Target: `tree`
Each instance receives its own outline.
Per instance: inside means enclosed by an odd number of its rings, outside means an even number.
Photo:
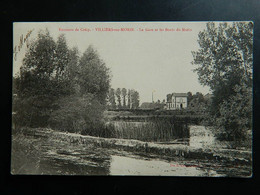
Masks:
[[[104,62],[100,59],[98,54],[96,50],[91,46],[89,46],[80,59],[79,62],[78,78],[77,82],[79,86],[81,95],[85,95],[89,93],[94,95],[100,103],[104,105],[106,104],[106,100],[107,94],[109,90],[110,84],[110,75],[109,70],[106,66]]]
[[[91,45],[87,49],[79,59],[78,54],[77,48],[70,51],[69,55],[73,61],[69,63],[67,68],[68,72],[68,77],[71,79],[75,93],[68,96],[63,97],[59,99],[55,102],[57,109],[53,111],[49,120],[50,125],[57,129],[69,131],[76,132],[89,135],[99,136],[104,128],[103,113],[107,104],[107,98],[109,90],[110,84],[110,78],[109,69],[106,67],[104,62],[100,59],[98,54],[96,50],[95,51]]]
[[[49,117],[49,113],[53,110],[53,104],[59,97],[70,94],[70,89],[66,86],[68,86],[69,81],[61,78],[64,72],[63,68],[69,61],[67,54],[68,50],[64,37],[59,37],[57,43],[53,39],[50,35],[48,30],[43,31],[39,31],[38,36],[31,44],[23,59],[23,63],[20,69],[20,75],[17,76],[16,81],[17,99],[13,106],[13,110],[17,113],[16,118],[18,124],[25,126],[45,126]]]
[[[132,90],[128,89],[127,98],[128,99],[127,104],[127,108],[129,108],[130,110],[131,106],[131,91]]]
[[[79,80],[79,60],[80,58],[78,48],[75,47],[70,50],[69,51],[68,56],[69,54],[69,62],[65,68],[65,73],[64,77],[66,77],[66,81],[67,80],[71,81],[69,83],[70,86],[68,87],[72,90],[72,94],[80,94],[80,88],[78,80]]]
[[[233,140],[240,141],[241,138],[245,139],[247,136],[247,130],[252,128],[252,88],[250,88],[244,84],[240,85],[236,85],[234,88],[234,92],[235,90],[236,94],[223,101],[223,102],[220,106],[220,117],[218,117],[216,121],[216,125],[219,129],[218,133],[220,138],[226,140]]]
[[[117,88],[116,93],[116,95],[118,103],[118,108],[120,109],[122,107],[121,100],[121,89],[119,88]]]
[[[139,93],[136,91],[134,89],[131,97],[132,103],[132,108],[135,109],[139,107],[140,100],[139,99]]]
[[[202,93],[200,92],[196,92],[196,93],[193,98],[196,98],[199,103],[204,103],[204,97]]]
[[[194,59],[193,64],[198,66],[195,70],[199,76],[199,80],[203,85],[207,85],[213,90],[218,86],[222,84],[228,84],[233,76],[237,77],[240,76],[245,80],[249,80],[249,85],[252,78],[252,60],[253,38],[253,24],[250,22],[235,22],[232,26],[225,23],[220,23],[216,28],[215,23],[211,22],[207,24],[207,29],[199,33],[199,38],[198,43],[201,48],[196,52],[192,52]]]
[[[23,60],[23,65],[21,68],[21,75],[25,72],[29,72],[29,71],[34,75],[38,75],[39,78],[42,78],[46,76],[50,77],[55,71],[57,61],[56,60],[56,44],[52,37],[50,35],[49,31],[46,29],[45,31],[41,30],[40,32],[39,30],[38,36],[35,41],[33,41],[30,45],[29,49],[25,55],[25,57]]]
[[[189,107],[192,111],[199,112],[199,113],[202,112],[206,111],[207,108],[206,101],[204,98],[203,94],[200,92],[196,92],[196,94],[192,95],[191,99],[190,97]]]
[[[126,100],[127,90],[124,88],[122,88],[122,92],[121,90],[122,94],[123,100],[123,108],[126,108]]]
[[[109,96],[108,94],[109,98],[108,96],[109,102],[109,107],[112,109],[116,109],[116,104],[115,95],[115,91],[112,87],[109,91]]]
[[[55,59],[56,57],[55,63],[56,69],[54,73],[57,79],[61,79],[59,78],[65,76],[64,71],[68,64],[70,59],[69,58],[69,50],[66,42],[65,35],[63,34],[61,34],[58,38],[56,45]]]
[[[188,92],[187,95],[187,105],[189,106],[190,103],[192,99],[192,92]]]
[[[48,121],[51,127],[59,130],[71,132],[77,132],[83,134],[94,135],[99,130],[95,128],[102,126],[104,105],[103,105],[97,100],[93,94],[88,94],[81,96],[73,95],[62,98],[56,101],[57,106],[59,106],[59,109],[57,109],[51,113],[51,116]]]
[[[211,103],[210,113],[214,120],[225,117],[225,112],[221,111],[226,101],[229,100],[237,101],[238,99],[233,97],[239,96],[235,86],[242,86],[244,85],[248,88],[252,88],[252,66],[253,34],[253,26],[252,22],[235,22],[231,25],[227,23],[222,23],[216,24],[212,22],[208,22],[205,30],[199,33],[198,38],[199,36],[198,42],[201,49],[192,52],[194,60],[193,60],[192,64],[198,67],[194,71],[198,74],[200,83],[209,86],[213,93],[212,104]],[[233,126],[228,127],[232,129],[227,129],[227,125],[222,123],[222,127],[225,127],[223,131],[232,131]],[[240,117],[239,113],[234,113],[238,119]],[[234,105],[240,106],[239,103]],[[238,110],[240,109],[233,109],[233,111]],[[248,121],[246,120],[240,119],[243,121]]]

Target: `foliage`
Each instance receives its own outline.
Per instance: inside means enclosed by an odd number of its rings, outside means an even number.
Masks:
[[[199,76],[199,80],[203,85],[207,85],[213,90],[218,86],[224,85],[228,85],[242,78],[252,80],[252,61],[253,39],[253,26],[251,22],[235,22],[232,26],[225,23],[220,23],[216,28],[216,24],[212,22],[207,24],[207,29],[199,33],[199,38],[198,42],[201,49],[196,52],[192,52],[194,59],[193,64],[198,66],[195,70]]]
[[[189,92],[187,94],[187,105],[189,106],[190,103],[192,99],[192,94],[193,93]]]
[[[238,141],[242,139],[246,139],[247,135],[247,130],[249,130],[252,126],[252,88],[248,88],[245,84],[241,85],[236,85],[233,90],[237,93],[228,99],[223,102],[220,106],[220,117],[218,117],[216,121],[216,125],[220,131],[218,133],[220,138],[227,140],[233,140]]]
[[[194,71],[198,74],[200,83],[209,86],[213,93],[213,96],[210,108],[211,117],[218,128],[230,135],[226,136],[227,139],[242,139],[242,130],[245,126],[240,126],[239,120],[251,121],[251,114],[242,117],[240,111],[241,107],[241,100],[245,105],[250,106],[246,101],[245,97],[252,96],[252,93],[248,90],[242,94],[238,88],[245,88],[252,89],[252,69],[253,32],[253,26],[252,22],[235,22],[231,25],[227,23],[222,23],[216,24],[212,22],[209,22],[206,29],[198,34],[198,42],[201,49],[192,52],[194,60],[193,60],[192,64],[198,66]],[[233,118],[231,115],[230,110],[224,111],[226,109],[232,109]],[[239,99],[240,94],[244,96],[244,99]],[[230,118],[225,121],[224,118]],[[233,120],[232,125],[230,120]]]
[[[53,109],[52,103],[55,101],[46,95],[39,95],[37,96],[29,96],[25,98],[18,97],[13,102],[13,110],[15,113],[13,117],[13,122],[16,126],[17,128],[25,126],[34,127],[43,127],[47,125],[47,121],[49,118],[49,114],[51,109]]]
[[[115,94],[115,90],[112,88],[110,88],[108,95],[108,101],[109,105],[107,106],[111,109],[116,109],[116,105]]]
[[[55,105],[59,108],[52,112],[49,120],[49,124],[56,129],[64,131],[73,132],[83,133],[88,134],[85,132],[90,132],[94,129],[92,128],[101,122],[103,118],[103,114],[104,106],[95,98],[93,94],[88,94],[81,97],[74,95],[62,98],[55,102]]]
[[[139,93],[137,91],[133,90],[129,91],[131,92],[130,97],[131,95],[131,101],[132,105],[131,108],[133,109],[137,109],[139,106],[140,102],[139,97]]]
[[[118,88],[116,90],[116,95],[118,103],[118,109],[120,109],[122,107],[121,102],[121,90],[122,89]]]
[[[197,93],[192,95],[192,93],[190,92],[188,92],[188,110],[193,111],[196,113],[205,113],[208,109],[209,105],[211,101],[211,98],[207,99],[202,93],[198,92]]]
[[[130,109],[131,107],[131,91],[132,90],[128,89],[127,98],[127,108]]]
[[[110,84],[110,75],[109,70],[106,66],[104,62],[100,59],[98,54],[96,50],[91,46],[89,46],[85,52],[83,54],[79,61],[77,82],[80,87],[80,93],[81,95],[88,94],[88,93],[92,94],[97,98],[100,103],[105,105],[106,104],[106,100],[107,94],[109,90]]]
[[[123,108],[126,108],[126,100],[127,90],[124,88],[122,88],[121,93],[122,91],[123,103]]]
[[[139,94],[136,90],[132,89],[118,88],[116,90],[112,88],[109,90],[108,99],[108,108],[111,109],[135,109],[139,108],[140,101],[139,98]],[[116,96],[117,102],[115,99]],[[123,106],[122,103],[122,99],[123,101]]]
[[[69,80],[63,78],[64,68],[69,61],[68,57],[66,57],[68,50],[65,40],[63,36],[59,36],[57,43],[53,40],[48,31],[40,31],[36,40],[33,41],[23,60],[23,65],[21,66],[20,75],[14,79],[14,89],[17,93],[16,101],[13,104],[13,110],[16,114],[14,120],[18,126],[45,126],[50,113],[53,108],[52,105],[57,98],[70,94],[71,90],[67,87],[69,84]]]
[[[110,83],[110,73],[104,62],[100,58],[96,50],[90,45],[81,57],[77,48],[69,49],[64,35],[60,35],[56,41],[51,37],[48,30],[38,32],[38,37],[33,41],[25,55],[21,68],[20,75],[14,78],[13,86],[14,88],[13,92],[17,93],[17,97],[13,98],[13,120],[16,127],[26,126],[33,127],[44,127],[49,126],[61,130],[86,134],[104,135],[104,131],[99,129],[104,127],[103,112],[105,108],[107,95]]]

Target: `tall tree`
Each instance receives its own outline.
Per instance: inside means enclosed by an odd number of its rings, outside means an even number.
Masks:
[[[80,88],[78,80],[79,80],[79,71],[80,73],[79,66],[79,58],[80,60],[79,52],[77,47],[73,47],[75,48],[70,49],[68,55],[70,60],[69,60],[68,64],[65,68],[65,74],[66,80],[69,80],[69,88],[71,89],[73,94],[80,94]]]
[[[122,94],[123,100],[123,108],[126,108],[126,100],[127,90],[124,88],[122,88],[122,92],[121,90]]]
[[[27,51],[23,60],[23,63],[20,69],[20,74],[17,79],[17,93],[18,97],[14,105],[13,109],[17,111],[17,120],[21,125],[36,126],[41,126],[45,125],[49,117],[49,113],[54,109],[53,104],[57,98],[61,97],[70,93],[67,87],[68,80],[59,81],[58,77],[64,73],[60,62],[63,61],[65,66],[69,60],[65,57],[67,54],[66,40],[59,37],[57,44],[50,35],[49,30],[44,31],[39,31],[37,38],[31,43]],[[62,60],[66,59],[66,63]]]
[[[193,60],[192,64],[196,66],[195,72],[197,72],[201,84],[209,86],[213,93],[211,110],[211,114],[215,120],[219,118],[225,117],[224,112],[221,112],[222,105],[224,101],[233,101],[240,98],[231,98],[239,95],[236,89],[244,85],[248,88],[252,89],[252,67],[253,62],[252,58],[253,44],[253,22],[234,22],[233,24],[223,23],[216,24],[212,22],[206,24],[206,29],[199,33],[198,38],[199,36],[198,42],[201,49],[192,52],[194,60]],[[225,127],[229,126],[223,123],[221,126],[223,127],[223,131],[227,132],[232,130]],[[239,116],[239,113],[234,113],[234,116]],[[243,120],[245,121],[251,121],[250,120]],[[238,110],[237,108],[232,110]]]
[[[131,106],[131,91],[132,90],[128,89],[127,98],[127,108],[129,108],[130,110]]]
[[[139,99],[139,93],[137,91],[133,90],[132,97],[131,95],[132,99],[131,97],[132,101],[132,108],[135,109],[139,107],[140,100]]]
[[[89,46],[80,59],[79,62],[78,83],[80,87],[80,92],[82,95],[90,93],[90,94],[94,94],[94,95],[100,103],[104,105],[106,104],[106,100],[107,94],[109,90],[110,84],[110,75],[109,70],[106,66],[104,62],[100,59],[98,54],[96,50],[91,46]]]
[[[235,94],[234,89],[235,85],[245,82],[248,86],[252,86],[252,60],[253,38],[253,26],[251,22],[236,22],[231,25],[224,23],[217,25],[211,22],[207,24],[207,29],[199,33],[199,38],[198,42],[201,49],[195,52],[192,52],[194,59],[192,64],[198,66],[195,70],[199,77],[201,84],[209,86],[213,92],[214,97],[213,100],[213,112],[218,115],[219,114],[218,105],[230,96]]]
[[[118,103],[118,108],[120,109],[122,107],[121,100],[121,89],[119,88],[117,88],[116,93],[116,95]]]
[[[56,60],[56,65],[55,63],[56,68],[55,75],[58,80],[60,76],[61,77],[64,76],[64,70],[67,66],[69,62],[69,49],[66,42],[65,35],[63,34],[61,34],[58,38],[56,45],[56,50],[55,54]]]
[[[109,102],[109,107],[112,109],[116,109],[116,104],[115,95],[115,91],[112,87],[109,91],[109,98],[108,96]]]

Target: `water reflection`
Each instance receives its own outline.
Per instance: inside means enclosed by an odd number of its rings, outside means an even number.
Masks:
[[[97,148],[90,144],[82,145],[76,144],[72,144],[55,140],[44,138],[35,138],[27,135],[22,144],[16,145],[19,144],[13,141],[12,152],[12,158],[11,160],[12,164],[11,168],[12,174],[32,174],[36,175],[40,174],[49,175],[108,175],[110,165],[111,157],[108,151],[102,148]],[[27,141],[34,139],[33,143],[34,147],[30,149],[31,142]],[[29,151],[26,153],[23,151]]]
[[[90,150],[90,148],[81,148],[83,149],[69,150],[70,151],[64,150],[56,150],[55,152],[52,150],[47,153],[44,158],[41,162],[39,168],[39,174],[52,174],[57,175],[55,174],[70,175],[109,175],[109,167],[111,159],[110,155],[105,153],[98,148]]]
[[[110,174],[113,175],[147,175],[147,176],[151,175],[158,176],[220,176],[222,175],[218,175],[214,170],[210,173],[207,171],[194,166],[189,167],[179,163],[171,161],[172,162],[167,162],[160,160],[148,160],[138,159],[120,156],[112,156],[112,159],[110,169]]]

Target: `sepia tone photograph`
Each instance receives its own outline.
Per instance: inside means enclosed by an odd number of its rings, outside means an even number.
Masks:
[[[13,69],[11,175],[76,175],[159,176],[226,177],[252,177],[252,140],[253,58],[253,21],[222,22],[217,22],[13,22]]]

